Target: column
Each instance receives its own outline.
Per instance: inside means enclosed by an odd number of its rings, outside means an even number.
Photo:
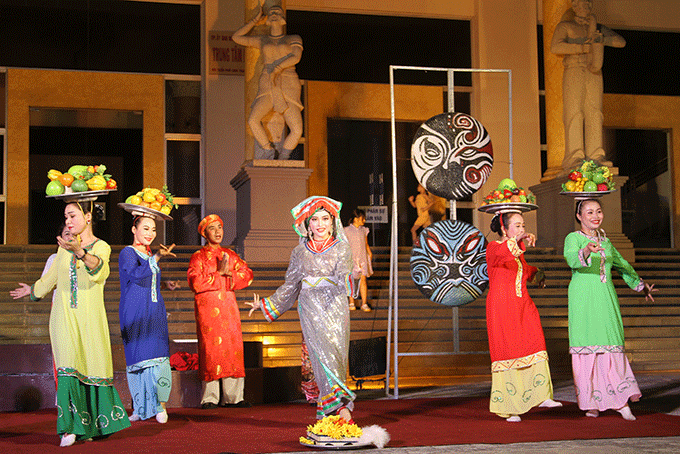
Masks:
[[[550,48],[553,34],[564,13],[570,8],[570,2],[566,0],[543,0],[543,43],[544,65],[544,76],[546,115],[547,159],[547,169],[542,178],[542,182],[551,180],[562,172],[562,162],[564,155],[565,140],[563,123],[562,80],[563,71],[561,58],[551,52]]]
[[[307,181],[312,171],[311,169],[295,167],[265,167],[251,164],[243,167],[230,183],[237,193],[237,249],[245,260],[253,262],[288,262],[292,251],[299,241],[299,237],[293,229],[293,220],[290,210],[307,196]]]

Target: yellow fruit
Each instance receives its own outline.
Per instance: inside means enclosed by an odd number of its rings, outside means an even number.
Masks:
[[[155,210],[160,211],[161,207],[161,203],[157,201],[154,200],[154,201],[150,203],[150,208],[154,209]]]
[[[102,190],[106,188],[106,181],[103,176],[99,175],[95,175],[86,182],[89,189],[92,190]]]
[[[148,187],[147,187],[142,190],[142,192],[145,194],[149,193],[150,194],[154,195],[154,197],[161,192],[159,189]]]
[[[167,215],[169,215],[172,209],[172,205],[163,205],[160,210],[163,213]]]
[[[59,171],[54,169],[52,169],[48,171],[48,177],[50,180],[54,180],[58,179],[59,176],[63,173]]]
[[[155,195],[148,191],[145,191],[142,198],[143,200],[144,201],[150,203],[155,201]]]
[[[135,195],[130,198],[130,202],[129,203],[136,205],[140,205],[142,201],[141,197]]]
[[[570,181],[572,180],[565,182],[565,186],[567,191],[572,192],[576,190],[577,184],[575,181]]]

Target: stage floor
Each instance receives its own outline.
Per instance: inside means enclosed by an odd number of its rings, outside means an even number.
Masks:
[[[351,451],[356,454],[368,453],[393,454],[559,454],[569,453],[590,454],[676,454],[680,452],[680,419],[679,421],[679,435],[674,437],[654,437],[551,441],[527,443],[495,444],[476,444],[437,446],[386,448],[379,451],[373,449]],[[676,374],[635,374],[643,394],[645,406],[655,406],[659,412],[680,417],[680,373]],[[465,383],[454,386],[414,390],[404,389],[399,392],[400,398],[447,397],[467,397],[488,396],[490,388],[490,381],[478,383]],[[554,392],[554,399],[563,402],[576,402],[572,380],[553,380]],[[309,454],[311,450],[307,450],[287,454]]]
[[[387,447],[379,451],[372,449],[351,451],[356,454],[368,453],[393,454],[560,454],[568,453],[591,454],[620,454],[676,454],[680,452],[680,436],[674,437],[612,438],[594,440],[572,440],[546,441],[534,443],[486,444],[449,445],[445,446],[422,446],[398,448]],[[677,416],[680,432],[680,373],[667,375],[651,374],[635,374],[644,398],[644,405],[656,406],[659,412]],[[491,387],[491,381],[479,383],[465,383],[455,386],[414,390],[405,389],[399,390],[399,397],[404,399],[426,397],[467,397],[487,396]],[[563,402],[576,402],[573,380],[553,380],[555,400]],[[311,450],[307,450],[287,454],[309,454]]]
[[[596,440],[573,440],[529,443],[497,444],[478,444],[424,447],[388,448],[380,449],[347,451],[356,454],[453,454],[564,454],[569,453],[592,454],[677,454],[680,450],[680,435],[679,437],[602,439]],[[289,454],[309,454],[314,451],[307,450]]]
[[[479,453],[536,453],[561,454],[566,452],[593,453],[680,453],[680,373],[662,375],[638,374],[637,378],[643,394],[641,401],[630,405],[639,421],[628,422],[612,411],[605,412],[597,419],[586,418],[576,406],[573,385],[570,380],[554,380],[555,398],[565,404],[564,409],[532,409],[520,423],[509,423],[488,412],[490,381],[466,380],[455,386],[417,389],[401,389],[399,401],[385,396],[384,389],[359,390],[354,417],[361,426],[378,424],[389,430],[392,440],[381,452],[373,449],[351,451],[357,453],[408,454]],[[301,447],[297,439],[306,425],[314,421],[313,408],[301,401],[283,404],[259,405],[249,409],[224,409],[206,410],[183,408],[169,410],[170,419],[165,426],[152,421],[143,421],[106,439],[78,443],[67,450],[75,454],[92,452],[111,453],[145,452],[233,454],[280,453],[314,453],[320,450]],[[58,445],[58,438],[54,432],[55,417],[53,409],[24,413],[0,413],[0,452],[35,453],[65,452]]]

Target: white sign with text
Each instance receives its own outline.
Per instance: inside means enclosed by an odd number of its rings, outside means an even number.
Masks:
[[[366,212],[366,223],[385,223],[385,224],[389,222],[388,217],[388,206],[361,206],[357,208],[360,208]]]

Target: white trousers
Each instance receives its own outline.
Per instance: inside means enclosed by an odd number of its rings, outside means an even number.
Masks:
[[[227,377],[208,382],[202,381],[202,395],[201,404],[207,403],[222,404],[234,404],[243,401],[244,391],[244,377],[234,378],[230,377]],[[221,381],[222,392],[220,396],[220,383]]]

